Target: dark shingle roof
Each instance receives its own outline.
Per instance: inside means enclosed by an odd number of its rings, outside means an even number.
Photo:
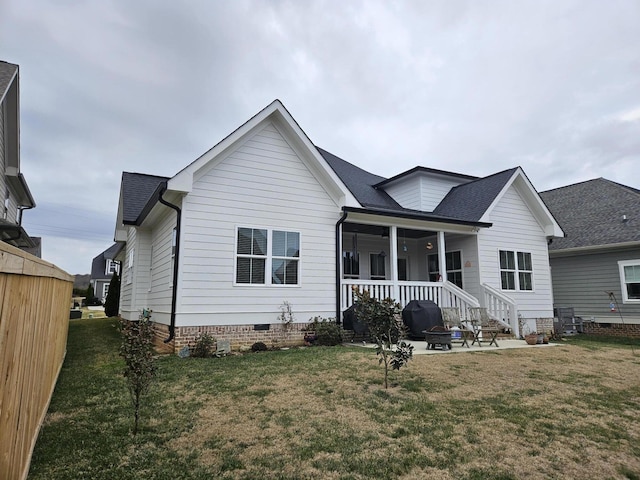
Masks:
[[[18,69],[18,65],[11,64],[0,60],[0,98],[3,97],[9,86],[11,80],[15,74]]]
[[[568,248],[588,247],[640,241],[640,191],[603,178],[590,180],[539,193],[542,199],[567,235],[565,238],[556,238],[550,246],[548,250],[562,250]],[[622,221],[623,215],[627,216],[627,222]]]
[[[458,218],[463,220],[475,222],[479,221],[512,176],[516,172],[517,168],[513,168],[487,177],[482,178],[454,187],[450,191],[440,203],[434,211],[435,214]]]
[[[381,214],[409,216],[432,221],[441,221],[455,223],[478,223],[482,214],[476,216],[474,211],[470,216],[463,205],[477,206],[478,201],[476,189],[470,188],[457,195],[457,200],[462,203],[463,207],[456,209],[451,208],[452,214],[448,211],[441,211],[427,212],[403,208],[388,194],[380,187],[375,186],[385,184],[385,178],[368,172],[320,148],[316,147],[320,153],[362,206],[370,210]],[[486,206],[487,208],[500,190],[495,188],[500,182],[495,180],[490,180],[494,176],[475,181],[479,182],[484,181],[478,188],[484,197],[488,198],[487,192],[495,193]],[[502,187],[510,176],[501,183]]]
[[[603,245],[640,241],[640,191],[602,178],[599,178],[539,193],[541,197],[566,234],[565,238],[555,239],[548,249],[552,250]],[[623,215],[626,215],[627,221],[623,222]]]
[[[383,190],[374,188],[375,185],[385,180],[385,178],[377,175],[372,174],[318,147],[315,147],[362,206],[367,207],[378,207],[394,209],[402,209],[398,203],[394,200]]]
[[[123,224],[135,224],[144,210],[152,195],[161,184],[170,179],[167,177],[157,176],[137,173],[123,172],[122,177],[123,217]]]

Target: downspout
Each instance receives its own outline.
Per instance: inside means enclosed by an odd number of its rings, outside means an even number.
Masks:
[[[342,256],[341,241],[341,232],[340,228],[346,219],[348,214],[347,212],[343,210],[343,214],[336,224],[336,296],[336,322],[339,326],[341,323],[341,311],[340,307],[341,301],[341,260]]]
[[[175,338],[175,326],[176,304],[177,300],[178,278],[179,255],[180,249],[180,239],[181,217],[181,209],[177,206],[166,201],[163,196],[167,189],[166,181],[160,191],[159,198],[160,203],[175,210],[177,214],[176,221],[176,239],[174,259],[173,278],[173,282],[170,320],[169,333],[169,337],[163,341],[165,343],[169,343]]]

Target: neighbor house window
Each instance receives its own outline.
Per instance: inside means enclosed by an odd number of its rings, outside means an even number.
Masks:
[[[379,253],[370,253],[370,278],[373,280],[383,280],[386,278],[385,271],[385,256]]]
[[[359,278],[359,253],[350,251],[343,251],[343,272],[344,278]]]
[[[623,302],[626,303],[640,303],[640,260],[631,260],[627,261],[620,261],[618,262],[620,274]]]
[[[463,288],[462,268],[461,255],[461,251],[445,252],[445,259],[447,274],[447,280],[455,284],[460,288]],[[429,274],[429,281],[435,282],[440,280],[439,261],[439,254],[429,254],[427,259]]]
[[[533,287],[532,274],[533,276],[531,253],[527,252],[521,252],[500,250],[499,255],[501,283],[502,290],[509,290],[532,291]]]
[[[105,283],[103,286],[102,300],[104,301],[106,298],[108,294],[109,287],[109,283]]]
[[[119,271],[118,265],[119,266],[118,262],[107,258],[106,263],[106,274],[109,275]]]
[[[240,284],[246,284],[299,285],[300,236],[298,232],[239,227],[237,231],[237,241],[236,274],[235,283]],[[271,272],[270,278],[267,277],[267,272]]]

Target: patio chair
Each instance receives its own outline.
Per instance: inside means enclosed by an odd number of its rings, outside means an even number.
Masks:
[[[470,321],[474,330],[474,338],[471,345],[473,345],[477,342],[478,346],[482,347],[481,342],[486,340],[484,339],[484,335],[488,335],[490,339],[489,346],[494,345],[498,347],[496,339],[498,333],[500,333],[501,329],[492,324],[492,322],[486,308],[482,307],[470,307],[469,310]]]
[[[460,333],[459,337],[452,334],[451,343],[459,343],[464,346],[470,347],[468,340],[471,333],[465,325],[461,321],[459,308],[455,307],[442,307],[441,311],[444,325],[450,330],[458,329]]]

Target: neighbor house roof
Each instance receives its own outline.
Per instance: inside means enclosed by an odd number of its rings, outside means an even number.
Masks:
[[[139,173],[123,172],[122,177],[122,197],[123,216],[122,220],[124,224],[136,224],[140,218],[142,214],[154,193],[162,183],[166,182],[170,178]]]
[[[595,179],[543,192],[540,195],[549,209],[561,225],[566,234],[565,238],[557,239],[548,247],[552,251],[577,248],[640,242],[640,191],[630,187],[602,178]]]

